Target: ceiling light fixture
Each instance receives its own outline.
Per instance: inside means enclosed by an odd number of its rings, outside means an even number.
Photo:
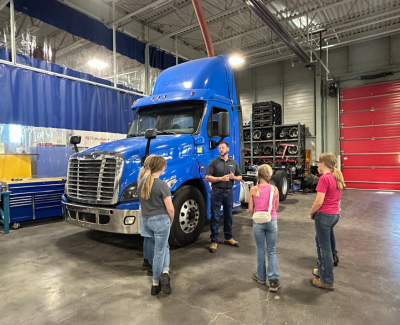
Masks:
[[[103,69],[108,66],[108,64],[102,61],[95,59],[91,59],[93,60],[88,61],[88,65],[90,65],[92,67],[99,69]]]
[[[245,62],[244,59],[236,55],[232,56],[230,56],[229,61],[229,63],[233,66],[237,66],[244,63]]]

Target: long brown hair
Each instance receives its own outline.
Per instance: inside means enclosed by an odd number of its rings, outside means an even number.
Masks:
[[[148,169],[149,163],[151,160],[155,155],[149,155],[145,160],[143,166],[140,170],[138,176],[137,183],[139,184],[141,180],[142,180],[147,169]]]
[[[146,177],[144,181],[143,186],[141,190],[141,197],[147,200],[150,198],[152,187],[154,183],[154,173],[160,172],[166,165],[166,161],[162,156],[154,155],[150,160],[148,166],[148,167],[150,171],[150,175]]]
[[[264,165],[259,166],[257,170],[257,184],[259,184],[261,179],[265,180],[266,182],[270,183],[270,180],[273,173],[272,167],[266,164],[262,164]],[[259,193],[259,188],[257,185],[257,196]]]
[[[339,189],[343,189],[346,187],[343,176],[342,172],[336,168],[337,160],[335,156],[331,153],[322,153],[319,157],[319,161],[324,163],[331,171],[333,175],[337,185],[338,190]]]

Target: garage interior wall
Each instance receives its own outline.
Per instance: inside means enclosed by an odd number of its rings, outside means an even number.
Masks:
[[[236,76],[243,114],[243,121],[249,121],[253,103],[265,101],[275,101],[283,106],[283,120],[285,125],[299,122],[305,124],[309,131],[309,135],[306,140],[306,148],[312,150],[312,162],[321,152],[331,152],[339,156],[339,133],[338,110],[338,97],[328,97],[328,87],[334,81],[327,79],[325,69],[320,76],[316,68],[316,83],[314,88],[314,71],[307,68],[296,57],[292,60],[287,60],[255,67],[238,70]],[[394,35],[352,45],[329,49],[328,53],[324,50],[322,55],[325,63],[328,55],[328,66],[333,75],[340,80],[339,88],[345,88],[391,81],[400,79],[400,34]],[[393,71],[393,75],[376,79],[360,80],[359,76],[376,74]],[[320,78],[323,84],[321,92]]]

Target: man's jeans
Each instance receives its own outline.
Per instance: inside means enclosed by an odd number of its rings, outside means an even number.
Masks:
[[[273,219],[269,222],[263,223],[255,223],[253,220],[253,228],[255,239],[257,251],[257,278],[263,281],[267,279],[279,279],[279,274],[278,270],[276,253],[275,246],[276,239],[278,231],[277,223],[277,219]],[[265,258],[266,252],[268,257],[268,267],[266,270],[266,262]]]
[[[170,255],[168,241],[169,236],[170,232],[170,219],[168,215],[164,214],[163,215],[159,215],[148,218],[143,218],[143,223],[145,231],[151,236],[154,241],[153,275],[153,283],[158,283],[162,272],[165,271],[169,271],[170,259]]]
[[[218,243],[219,228],[219,224],[221,205],[223,206],[224,224],[224,231],[225,239],[229,241],[232,237],[232,220],[233,198],[233,191],[221,192],[213,190],[211,194],[211,220],[210,224],[211,230],[211,243]]]
[[[333,232],[333,228],[339,220],[340,215],[336,214],[327,214],[319,212],[315,214],[316,243],[318,256],[318,270],[320,274],[320,279],[323,284],[332,285],[334,284],[333,268],[334,264],[332,250],[331,236]]]

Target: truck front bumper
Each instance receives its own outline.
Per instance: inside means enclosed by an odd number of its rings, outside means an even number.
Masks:
[[[74,203],[66,202],[62,202],[62,208],[64,220],[71,224],[85,228],[107,232],[126,234],[140,234],[140,225],[139,210],[123,210],[85,206]]]

